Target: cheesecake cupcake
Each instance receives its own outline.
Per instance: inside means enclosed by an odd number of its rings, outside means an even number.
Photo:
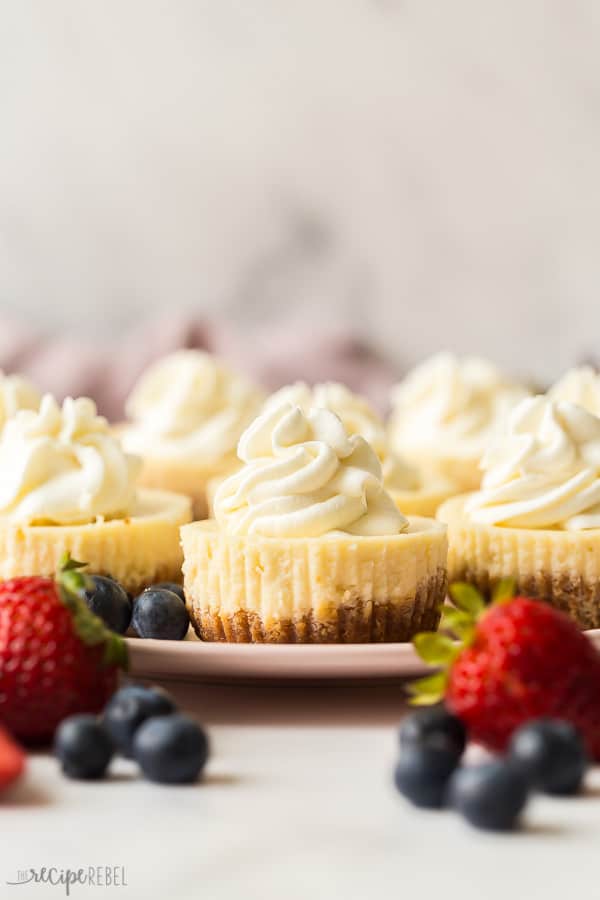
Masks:
[[[98,416],[93,400],[67,398],[61,408],[51,395],[45,395],[38,411],[21,410],[7,421],[0,439],[0,580],[25,575],[54,575],[65,552],[88,564],[91,572],[113,576],[129,591],[135,592],[152,583],[164,580],[180,580],[182,557],[179,541],[179,527],[192,519],[188,497],[162,491],[138,490],[135,484],[141,461],[124,452],[104,418]]]
[[[389,440],[393,449],[432,478],[442,479],[454,486],[455,491],[476,489],[480,482],[479,464],[487,444],[512,407],[528,393],[526,389],[508,379],[488,361],[475,357],[458,358],[450,353],[441,353],[423,362],[392,390],[391,400],[392,408],[388,430]]]
[[[244,378],[233,373],[208,353],[194,350],[182,350],[165,357],[150,367],[141,377],[127,401],[126,410],[129,422],[117,430],[126,450],[139,455],[144,460],[139,483],[148,487],[161,488],[186,494],[192,499],[194,518],[205,518],[207,514],[206,486],[211,479],[229,474],[238,465],[236,446],[241,434],[257,413],[264,398],[261,392]]]
[[[550,389],[547,395],[554,401],[566,401],[581,406],[596,416],[600,416],[600,374],[590,366],[580,366],[567,371]]]
[[[384,486],[401,510],[406,514],[433,516],[443,500],[455,493],[452,486],[439,477],[431,477],[393,451],[389,442],[384,421],[364,397],[351,391],[344,384],[333,382],[322,383],[311,387],[302,381],[284,387],[269,397],[263,409],[269,410],[282,403],[290,403],[301,408],[306,415],[313,408],[327,409],[339,416],[348,434],[359,434],[369,443],[377,455],[381,464]]]
[[[600,627],[600,419],[578,406],[539,396],[523,399],[512,412],[503,434],[498,436],[484,456],[482,485],[478,492],[449,500],[441,506],[437,517],[448,525],[449,551],[448,565],[450,580],[467,581],[487,592],[502,578],[514,578],[518,593],[541,598],[570,614],[582,628]]]
[[[361,435],[349,435],[338,417],[327,409],[312,409],[307,415],[300,407],[280,402],[261,414],[243,434],[238,450],[242,467],[221,484],[215,498],[215,520],[197,522],[182,529],[184,585],[191,619],[198,636],[207,641],[340,643],[408,640],[419,630],[436,628],[446,587],[446,529],[433,519],[403,516],[384,487],[380,459]]]

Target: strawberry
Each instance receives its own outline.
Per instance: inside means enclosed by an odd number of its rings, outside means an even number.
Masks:
[[[20,777],[25,768],[26,756],[21,748],[4,729],[0,728],[0,790],[8,786]]]
[[[48,742],[62,719],[74,713],[98,713],[117,686],[118,668],[126,663],[126,646],[122,638],[108,630],[100,619],[90,612],[82,596],[87,580],[79,570],[82,564],[66,559],[55,579],[35,576],[17,578],[0,583],[0,721],[17,737],[26,742]]]
[[[441,633],[423,633],[415,638],[415,648],[427,662],[445,667],[441,671],[412,685],[413,702],[420,704],[434,703],[443,698],[449,709],[463,721],[472,739],[494,751],[504,751],[514,730],[529,720],[546,717],[568,720],[579,730],[592,757],[600,761],[600,656],[593,645],[570,618],[543,601],[520,596],[512,597],[508,585],[504,582],[489,608],[475,589],[465,584],[454,584],[449,591],[456,607],[446,607],[442,614]],[[454,632],[462,641],[456,644],[444,631]]]

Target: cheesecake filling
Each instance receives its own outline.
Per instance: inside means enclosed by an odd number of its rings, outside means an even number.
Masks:
[[[136,479],[141,465],[138,459],[125,453],[111,431],[105,418],[98,416],[94,402],[90,398],[66,399],[61,408],[50,394],[42,398],[39,411],[21,410],[6,423],[0,441],[0,515],[16,523],[26,525],[63,525],[84,524],[104,519],[124,517],[134,508],[136,499]]]
[[[361,435],[348,434],[340,418],[328,409],[311,409],[307,414],[298,406],[283,402],[266,409],[243,434],[238,445],[238,455],[244,466],[220,485],[214,500],[214,512],[219,526],[231,535],[255,535],[267,537],[317,537],[338,532],[355,535],[394,535],[408,530],[408,520],[400,513],[384,487],[381,464],[374,450]]]
[[[408,529],[401,534],[357,538],[350,534],[337,533],[318,538],[266,538],[230,535],[214,521],[192,523],[181,528],[185,590],[193,625],[204,640],[267,641],[362,641],[405,640],[423,628],[436,628],[446,591],[447,540],[445,526],[430,519],[411,518]]]
[[[420,364],[392,390],[392,414],[389,427],[390,441],[401,452],[422,448],[445,455],[478,456],[482,454],[491,436],[513,406],[528,393],[525,389],[509,380],[494,366],[483,358],[471,357],[460,359],[449,353],[440,353]]]
[[[465,513],[472,522],[526,528],[556,528],[575,530],[600,528],[600,419],[580,406],[539,396],[525,399],[512,411],[505,432],[492,442],[482,461],[483,476],[481,490],[471,497],[465,507]]]
[[[123,442],[127,449],[142,455],[150,454],[183,459],[221,462],[227,455],[235,456],[235,451],[240,435],[258,412],[263,399],[261,392],[247,380],[231,372],[208,353],[194,350],[181,350],[158,361],[144,373],[131,393],[126,406],[126,412],[131,424],[123,431]]]

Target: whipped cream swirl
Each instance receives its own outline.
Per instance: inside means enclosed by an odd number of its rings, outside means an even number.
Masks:
[[[600,527],[600,420],[582,408],[566,402],[554,402],[544,396],[525,398],[512,412],[506,433],[491,445],[481,462],[484,473],[481,490],[471,497],[464,509],[473,522],[529,528],[591,529]]]
[[[440,448],[441,452],[477,456],[482,453],[496,427],[504,420],[509,410],[528,393],[525,389],[509,381],[488,361],[475,357],[460,359],[449,353],[440,353],[420,364],[392,391],[393,410],[390,422],[389,433],[393,445],[400,452],[414,448]]]
[[[83,524],[106,518],[122,517],[130,513],[135,501],[135,482],[140,466],[138,459],[124,453],[118,441],[112,436],[106,419],[97,415],[95,403],[88,398],[66,399],[61,409],[51,394],[42,398],[39,412],[22,410],[7,422],[0,440],[0,515],[22,524]]]
[[[357,535],[392,535],[406,530],[408,523],[383,487],[380,462],[370,445],[359,435],[348,435],[340,419],[328,409],[313,409],[307,415],[297,406],[280,403],[262,413],[245,432],[239,442],[238,454],[245,466],[221,484],[214,501],[215,519],[231,534],[276,537],[317,537],[336,531]]]
[[[19,375],[6,375],[0,369],[0,431],[4,426],[7,420],[11,418],[21,409],[38,410],[41,400],[41,395],[29,380]]]
[[[234,454],[240,435],[257,413],[263,400],[261,392],[246,380],[234,374],[207,353],[194,350],[181,350],[161,359],[144,373],[127,401],[126,412],[133,425],[126,429],[123,436],[125,446],[135,452],[165,454],[191,458],[199,457],[207,461],[218,461],[228,454]]]
[[[590,366],[584,366],[568,370],[553,386],[547,394],[553,400],[573,403],[584,408],[596,416],[600,416],[600,375]]]
[[[297,382],[282,388],[269,397],[264,408],[271,409],[283,403],[290,403],[301,408],[306,416],[313,407],[327,409],[339,416],[348,434],[360,434],[373,448],[381,462],[384,484],[390,491],[417,490],[422,485],[418,470],[391,450],[384,423],[365,398],[349,390],[345,385],[335,382],[320,383],[311,388],[306,382]]]

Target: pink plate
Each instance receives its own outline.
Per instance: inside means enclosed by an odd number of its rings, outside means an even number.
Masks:
[[[131,674],[140,677],[209,681],[252,680],[273,680],[376,679],[411,677],[425,673],[428,667],[419,659],[410,643],[323,645],[283,644],[246,644],[204,643],[192,636],[182,642],[134,639],[129,639]],[[586,632],[596,646],[600,648],[600,629]]]

